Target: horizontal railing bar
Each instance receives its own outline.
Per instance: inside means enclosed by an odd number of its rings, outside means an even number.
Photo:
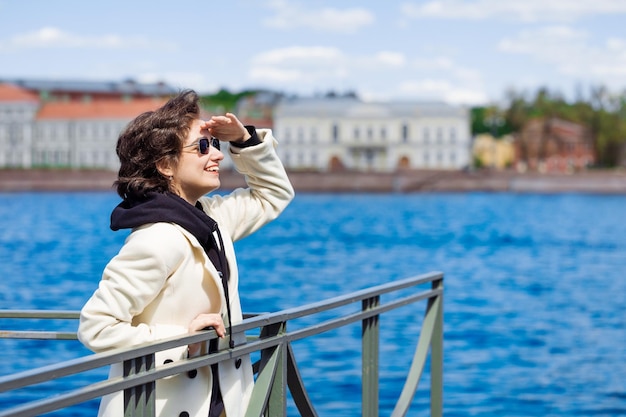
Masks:
[[[119,378],[112,378],[85,386],[74,390],[68,393],[61,394],[19,405],[10,409],[0,411],[0,417],[16,416],[25,417],[34,417],[52,411],[68,407],[118,391],[124,388],[117,388],[121,381],[121,377]]]
[[[121,377],[115,377],[92,384],[72,392],[41,400],[31,402],[0,413],[0,417],[12,415],[36,416],[42,413],[54,410],[61,406],[66,407],[96,398],[159,379],[193,370],[203,366],[207,366],[232,357],[232,351],[222,351],[213,354],[165,364],[138,374]],[[30,412],[34,414],[21,414]]]
[[[290,332],[285,336],[291,341],[298,340],[309,336],[318,334],[369,318],[376,316],[401,306],[410,304],[410,303],[438,296],[443,292],[440,290],[434,290],[396,300],[390,303],[370,308],[367,310],[358,312],[338,318],[329,320],[325,322],[309,327]]]
[[[20,331],[0,330],[0,339],[20,339],[43,340],[77,340],[76,332],[62,332],[40,331]]]
[[[37,319],[80,319],[80,311],[60,310],[0,310],[0,318],[14,318]]]
[[[209,339],[218,338],[214,330],[206,330],[191,335],[175,336],[153,343],[116,349],[66,361],[58,364],[54,364],[5,376],[0,377],[0,392],[18,388],[70,375],[84,371],[107,366],[127,360],[180,346],[201,342]]]
[[[246,331],[255,328],[296,319],[308,315],[319,313],[328,310],[358,302],[371,297],[415,286],[421,285],[438,280],[443,278],[443,273],[439,272],[432,272],[406,279],[376,286],[326,300],[302,306],[262,315],[247,320],[237,325],[237,329],[241,331]]]

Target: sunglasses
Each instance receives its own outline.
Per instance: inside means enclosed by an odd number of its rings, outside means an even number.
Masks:
[[[201,154],[209,154],[209,146],[212,146],[219,151],[220,149],[220,143],[218,139],[214,137],[209,138],[203,137],[196,142],[190,145],[184,146],[182,147],[185,148],[192,147],[196,146]]]

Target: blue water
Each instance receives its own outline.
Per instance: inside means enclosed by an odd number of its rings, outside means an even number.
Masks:
[[[449,416],[626,416],[626,196],[565,194],[555,195],[469,193],[465,194],[332,194],[300,194],[284,214],[257,234],[237,243],[242,284],[241,293],[245,312],[275,311],[344,294],[358,289],[435,270],[445,272],[444,334],[444,415]],[[108,216],[118,197],[110,193],[22,193],[0,195],[0,309],[79,309],[97,285],[102,268],[123,242],[125,234],[108,230]],[[360,416],[360,325],[294,343],[296,357],[314,404],[321,416]],[[389,415],[398,396],[415,344],[423,311],[423,306],[407,307],[382,320],[380,416]],[[0,340],[4,357],[0,364],[0,376],[89,353],[76,342]],[[428,416],[427,379],[419,388],[410,416]],[[58,415],[94,416],[95,400]],[[0,397],[0,409],[22,397]]]

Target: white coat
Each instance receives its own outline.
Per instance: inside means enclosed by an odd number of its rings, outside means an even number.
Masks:
[[[200,313],[221,313],[227,327],[226,301],[221,281],[215,268],[194,236],[178,225],[170,223],[153,223],[134,229],[119,252],[106,266],[98,288],[82,309],[78,331],[78,339],[94,352],[101,352],[120,347],[127,347],[187,333],[189,323]],[[225,252],[230,268],[229,293],[233,325],[243,320],[238,289],[238,275],[233,242],[250,234],[278,216],[294,196],[293,189],[275,151],[276,142],[270,130],[258,129],[257,134],[263,143],[245,148],[229,147],[236,169],[245,176],[249,188],[236,190],[225,196],[203,197],[200,201],[205,212],[217,222],[222,235]],[[156,415],[164,417],[190,416],[206,417],[209,411],[212,383],[211,367],[203,367],[195,374],[179,374],[156,382]],[[253,375],[249,356],[224,362],[219,365],[219,381],[227,417],[243,417],[249,401],[253,385]],[[103,397],[98,414],[103,417],[117,417],[123,415],[123,392]],[[186,357],[186,346],[156,353],[156,366]],[[111,376],[121,376],[121,364],[111,366]],[[227,348],[228,336],[220,340],[220,349]]]

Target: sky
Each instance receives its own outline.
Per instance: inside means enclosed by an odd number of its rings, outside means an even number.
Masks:
[[[509,91],[532,95],[542,86],[569,98],[588,96],[592,88],[601,86],[617,94],[626,91],[626,0],[410,0],[402,1],[362,0],[232,0],[228,1],[198,0],[105,0],[0,0],[0,79],[42,79],[157,82],[163,81],[177,88],[191,88],[203,94],[225,88],[232,92],[259,88],[303,96],[355,92],[365,101],[439,101],[462,105],[488,105],[504,101]]]

